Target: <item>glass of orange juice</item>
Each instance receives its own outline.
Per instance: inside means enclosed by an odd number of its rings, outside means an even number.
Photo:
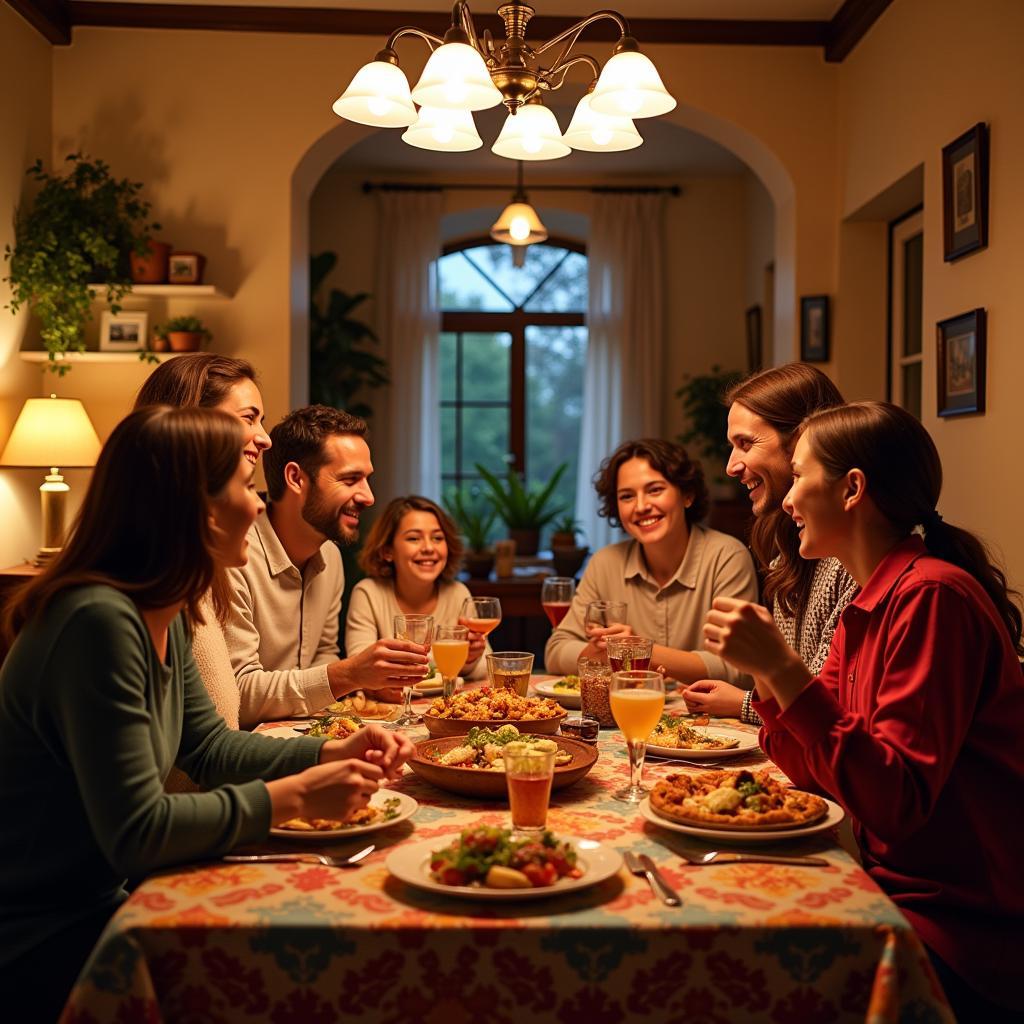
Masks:
[[[454,695],[457,685],[457,677],[464,666],[468,657],[469,647],[469,629],[463,625],[447,626],[437,625],[435,629],[431,650],[433,659],[442,677],[443,698],[447,701]]]
[[[514,833],[534,835],[544,831],[550,798],[556,750],[539,749],[514,741],[504,747],[503,756]]]
[[[648,792],[641,784],[647,740],[662,715],[664,704],[664,676],[659,672],[644,670],[612,672],[609,689],[611,709],[616,723],[626,738],[630,764],[630,786],[614,793],[615,799],[638,804]]]

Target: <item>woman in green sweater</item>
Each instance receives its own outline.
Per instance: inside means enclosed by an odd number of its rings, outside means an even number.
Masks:
[[[175,863],[220,857],[238,845],[263,840],[272,824],[297,816],[342,818],[364,805],[382,781],[398,772],[413,750],[406,737],[370,725],[345,742],[306,738],[284,741],[230,730],[216,713],[192,659],[189,633],[217,568],[245,564],[248,528],[261,510],[238,420],[215,410],[158,406],[137,410],[120,423],[104,446],[70,541],[46,571],[16,595],[5,611],[3,629],[14,642],[0,672],[0,985],[0,1005],[23,1005],[32,992],[36,1019],[54,1019],[104,924],[125,896],[125,881]],[[167,795],[163,781],[175,763],[209,792]]]

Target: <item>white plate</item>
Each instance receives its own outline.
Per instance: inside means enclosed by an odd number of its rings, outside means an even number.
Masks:
[[[579,709],[581,705],[580,690],[573,691],[556,688],[554,684],[561,680],[548,680],[534,684],[533,689],[537,694],[555,699],[564,707],[572,709]]]
[[[443,691],[442,677],[439,673],[435,673],[435,675],[424,681],[422,685],[413,685],[412,690],[414,699],[421,697],[433,697],[442,695]],[[463,686],[463,677],[459,676],[456,680],[456,689],[457,691]]]
[[[645,797],[639,805],[640,814],[644,819],[661,828],[706,840],[713,840],[717,843],[730,843],[742,845],[749,843],[768,843],[783,840],[802,838],[825,831],[842,821],[845,814],[839,805],[826,799],[828,810],[824,818],[810,825],[798,828],[777,830],[724,830],[688,825],[661,817],[651,808],[649,797]]]
[[[315,841],[345,838],[391,827],[411,817],[419,807],[417,801],[407,795],[384,788],[373,794],[370,800],[370,806],[382,806],[387,800],[397,798],[399,802],[397,816],[385,821],[377,821],[366,825],[322,831],[304,831],[276,828],[271,828],[270,834],[276,837],[304,841]]]
[[[622,856],[608,845],[571,836],[566,839],[578,852],[578,865],[585,873],[578,879],[562,878],[552,886],[527,889],[499,889],[480,886],[456,886],[444,885],[431,879],[429,866],[433,854],[448,844],[441,838],[396,846],[387,857],[386,865],[391,874],[413,887],[450,896],[486,901],[517,901],[544,898],[581,890],[598,884],[615,875],[622,866]]]
[[[287,739],[293,738],[307,734],[311,722],[307,721],[295,724],[301,728],[289,726],[276,726],[260,730],[257,734],[263,736]]]
[[[672,758],[694,761],[714,761],[746,753],[759,748],[757,735],[724,728],[711,728],[697,727],[707,732],[712,737],[731,740],[738,739],[740,743],[737,747],[713,749],[667,747],[649,743],[646,747],[647,753],[657,757]]]

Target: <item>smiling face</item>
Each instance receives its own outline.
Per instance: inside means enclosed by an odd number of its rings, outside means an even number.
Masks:
[[[374,504],[374,497],[367,480],[373,471],[369,448],[365,440],[357,434],[329,435],[323,446],[325,458],[314,479],[309,479],[308,490],[302,509],[302,518],[325,538],[344,545],[352,545],[358,542],[360,513]]]
[[[799,554],[806,559],[817,559],[840,555],[850,528],[850,518],[844,511],[844,495],[847,490],[847,481],[845,477],[835,480],[828,480],[824,467],[814,454],[806,432],[798,440],[792,462],[792,485],[783,502],[783,508],[792,518],[799,531]]]
[[[254,481],[254,467],[245,455],[240,458],[238,468],[224,489],[210,504],[210,525],[214,543],[214,558],[220,567],[225,568],[245,566],[247,560],[248,546],[247,533],[254,520],[265,508],[256,491]]]
[[[403,515],[397,527],[392,544],[382,550],[383,557],[392,562],[396,581],[400,584],[405,581],[431,583],[437,580],[447,563],[448,549],[446,538],[436,516],[431,512],[411,510]]]
[[[622,463],[618,470],[616,494],[618,516],[624,530],[642,544],[652,544],[678,536],[680,531],[688,531],[684,510],[691,504],[691,499],[684,495],[644,458],[634,457]]]
[[[726,470],[727,474],[739,480],[747,489],[754,515],[759,516],[778,508],[790,485],[790,455],[780,434],[762,418],[738,402],[734,402],[728,412],[728,439],[732,448]]]
[[[234,416],[243,423],[244,439],[244,456],[251,465],[255,465],[261,453],[271,447],[271,441],[263,427],[264,412],[261,394],[257,386],[251,379],[245,378],[233,384],[225,399],[215,407]]]

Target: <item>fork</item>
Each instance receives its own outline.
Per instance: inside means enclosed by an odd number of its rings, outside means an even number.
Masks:
[[[339,857],[313,852],[261,854],[245,855],[227,855],[222,858],[223,861],[237,863],[297,862],[318,863],[330,867],[343,868],[358,867],[361,861],[375,850],[375,844],[371,844],[363,849],[347,857]]]
[[[705,853],[681,849],[676,845],[674,849],[684,861],[692,865],[702,866],[717,863],[765,863],[797,866],[828,867],[830,862],[823,858],[808,856],[792,856],[771,854],[710,851]]]
[[[700,762],[691,761],[679,759],[671,759],[667,760],[647,760],[647,767],[655,767],[679,765],[701,769],[707,769],[721,766],[726,763],[725,760],[711,760]],[[647,756],[657,758],[658,755],[649,755]]]
[[[682,900],[678,895],[666,882],[651,859],[645,855],[639,857],[630,851],[625,853],[624,858],[627,869],[636,876],[646,878],[653,892],[668,906],[677,907],[682,906]]]

